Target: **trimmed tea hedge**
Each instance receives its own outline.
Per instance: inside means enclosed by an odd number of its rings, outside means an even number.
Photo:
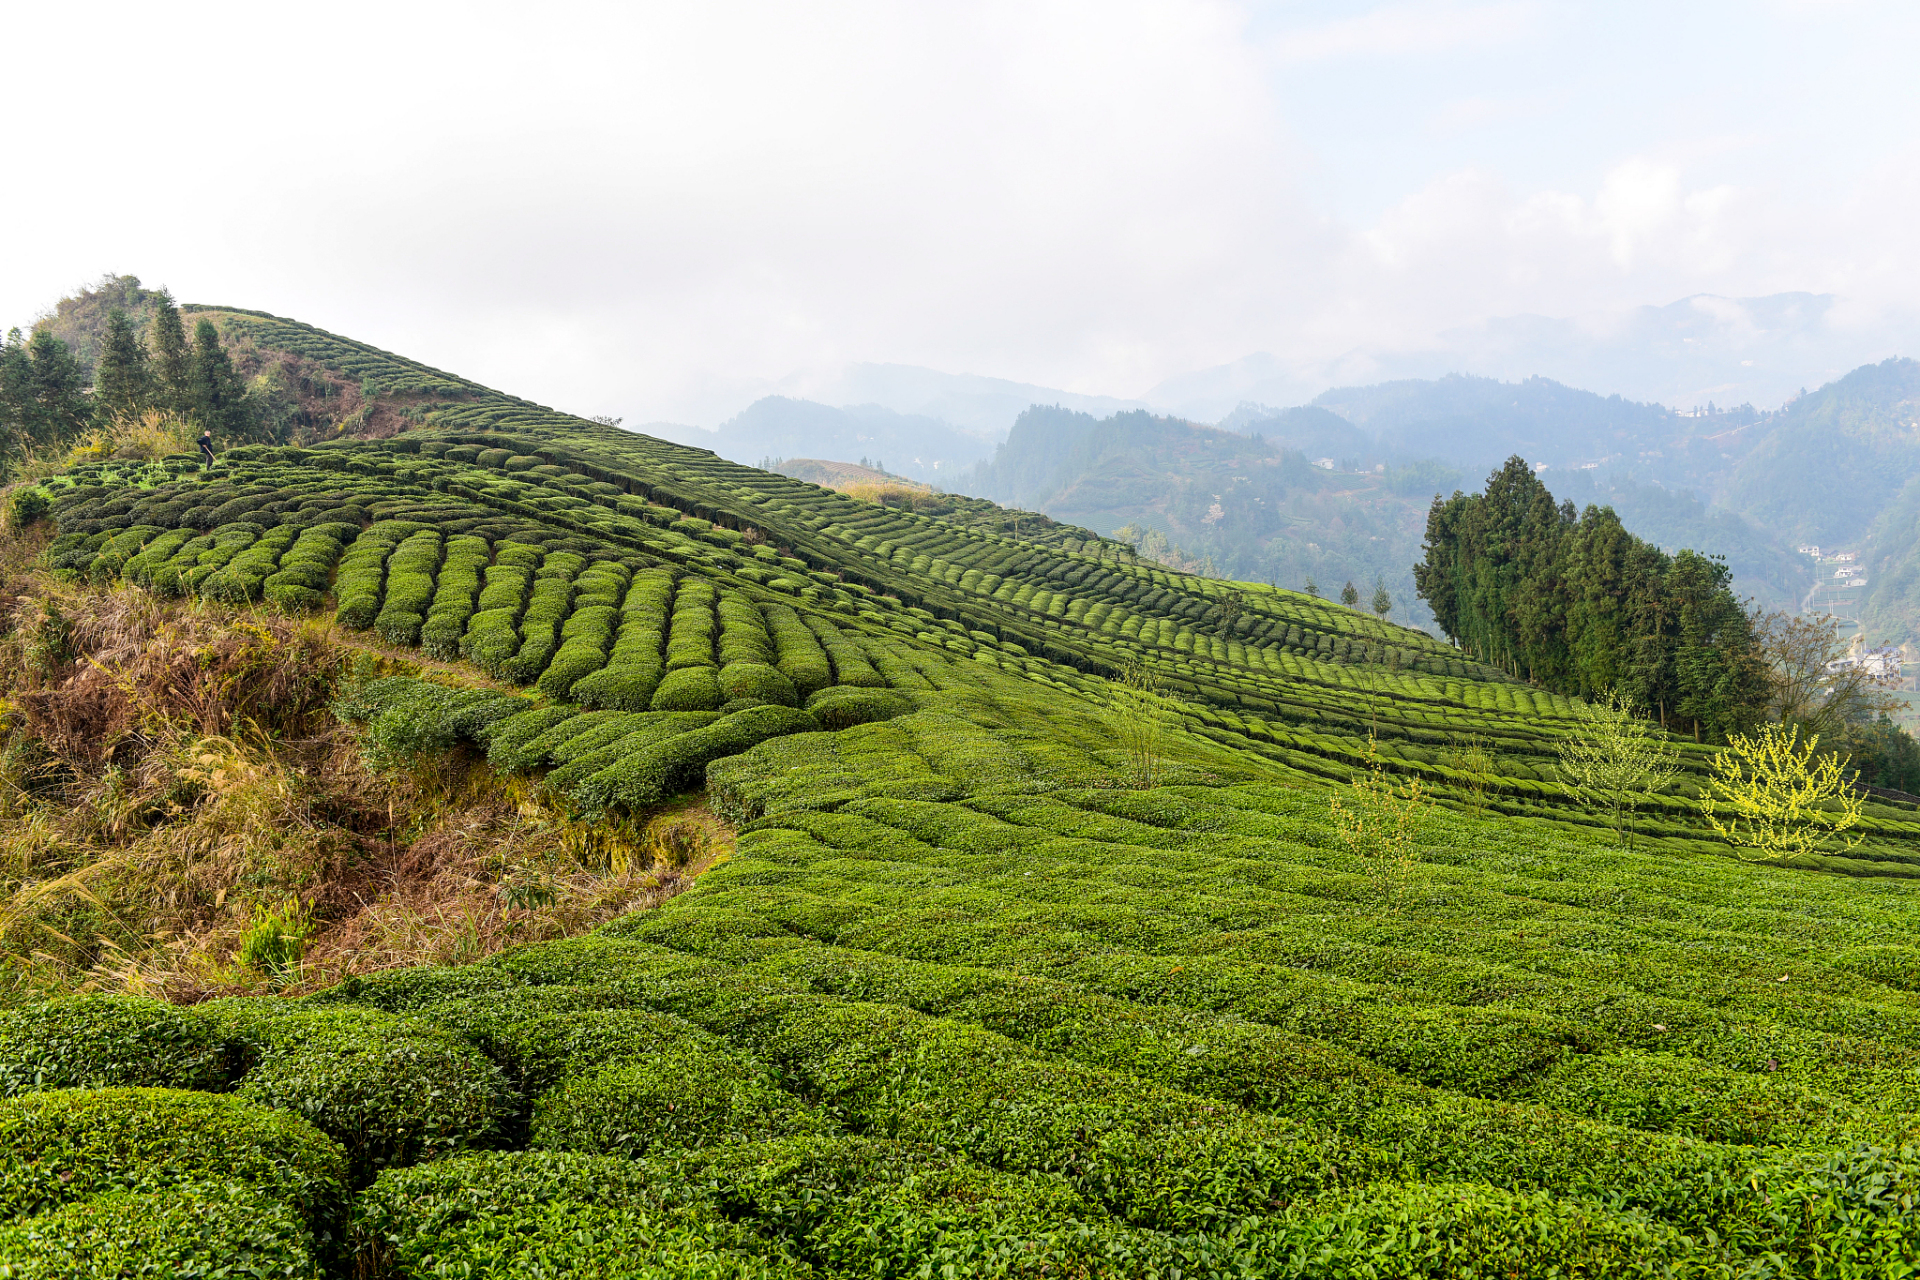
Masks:
[[[125,996],[89,995],[53,999],[0,1012],[0,1096],[12,1096],[39,1090],[111,1086],[163,1086],[193,1089],[217,1089],[227,1085],[237,1065],[226,1043],[202,1021],[165,1003]]]
[[[251,1050],[255,1061],[239,1083],[238,1097],[297,1113],[342,1145],[355,1182],[369,1180],[380,1168],[411,1163],[447,1152],[494,1145],[505,1136],[518,1103],[498,1068],[455,1038],[428,1025],[369,1010],[280,1008],[268,1002],[228,1001],[205,1007],[205,1014]]]
[[[36,1092],[0,1104],[0,1220],[50,1212],[58,1206],[111,1191],[163,1193],[180,1184],[236,1179],[302,1217],[314,1239],[327,1240],[336,1230],[345,1199],[346,1159],[338,1146],[300,1118],[228,1095],[163,1089],[104,1088]]]
[[[318,1280],[319,1268],[307,1235],[294,1211],[238,1182],[220,1180],[172,1187],[162,1193],[115,1193],[63,1207],[50,1213],[0,1225],[0,1263],[18,1280],[106,1276],[244,1277],[253,1280]]]

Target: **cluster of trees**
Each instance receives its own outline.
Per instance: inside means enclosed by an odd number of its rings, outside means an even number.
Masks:
[[[1415,580],[1449,638],[1476,657],[1546,687],[1614,708],[1632,707],[1697,738],[1733,740],[1765,724],[1792,732],[1827,756],[1845,756],[1852,780],[1907,792],[1920,792],[1920,744],[1891,720],[1893,680],[1851,651],[1831,617],[1749,613],[1730,591],[1725,562],[1690,551],[1670,555],[1627,532],[1611,508],[1556,503],[1526,462],[1515,456],[1489,479],[1485,494],[1436,499],[1429,514],[1425,561],[1415,568]]]
[[[1610,508],[1589,506],[1583,513],[1556,501],[1528,464],[1516,455],[1490,477],[1484,494],[1436,498],[1428,516],[1424,561],[1415,568],[1415,585],[1446,635],[1476,658],[1556,692],[1590,698],[1613,692],[1655,715],[1663,725],[1718,739],[1758,723],[1766,713],[1771,683],[1753,620],[1729,588],[1730,573],[1723,560],[1686,550],[1670,555],[1628,533]]]
[[[14,329],[0,346],[0,457],[10,464],[36,451],[59,447],[91,430],[134,421],[155,411],[184,420],[197,429],[211,430],[221,442],[243,442],[263,437],[266,421],[236,370],[214,324],[201,318],[190,338],[178,308],[164,291],[152,296],[148,329],[144,340],[124,310],[112,310],[99,340],[91,378],[68,344],[42,326],[29,337]]]

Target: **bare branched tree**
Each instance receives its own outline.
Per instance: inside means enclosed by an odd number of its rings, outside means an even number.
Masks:
[[[1838,618],[1772,612],[1756,620],[1755,628],[1771,686],[1766,718],[1775,723],[1797,726],[1804,736],[1818,736],[1838,746],[1846,737],[1849,726],[1866,723],[1899,705],[1889,692],[1898,684],[1898,677],[1878,674],[1868,663],[1859,660],[1838,637]]]

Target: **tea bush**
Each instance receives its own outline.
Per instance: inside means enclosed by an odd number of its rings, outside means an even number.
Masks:
[[[346,1152],[354,1182],[368,1181],[380,1168],[414,1162],[447,1152],[492,1146],[505,1136],[518,1103],[497,1067],[453,1037],[431,1026],[378,1012],[347,1007],[316,1010],[235,1007],[208,1006],[204,1017],[226,1026],[254,1055],[253,1064],[239,1082],[238,1097],[294,1112],[337,1141]]]
[[[111,1193],[0,1226],[0,1263],[12,1277],[36,1280],[83,1276],[208,1276],[316,1280],[320,1274],[314,1248],[294,1211],[237,1181],[217,1180],[170,1187],[165,1192]]]
[[[237,1066],[228,1043],[200,1020],[161,1002],[124,996],[85,995],[54,999],[0,1012],[0,1098],[41,1090],[114,1086],[158,1086],[191,1089],[225,1088]]]
[[[224,1094],[148,1088],[101,1088],[28,1094],[0,1104],[0,1220],[50,1212],[59,1206],[109,1192],[164,1193],[177,1185],[236,1178],[301,1217],[315,1240],[330,1239],[345,1203],[346,1160],[336,1144],[299,1118]]]

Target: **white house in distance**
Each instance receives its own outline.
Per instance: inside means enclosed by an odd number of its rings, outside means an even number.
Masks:
[[[1857,648],[1846,655],[1828,663],[1826,668],[1830,673],[1856,668],[1864,668],[1870,676],[1885,679],[1898,679],[1901,675],[1901,654],[1899,649],[1890,647],[1877,649]]]

